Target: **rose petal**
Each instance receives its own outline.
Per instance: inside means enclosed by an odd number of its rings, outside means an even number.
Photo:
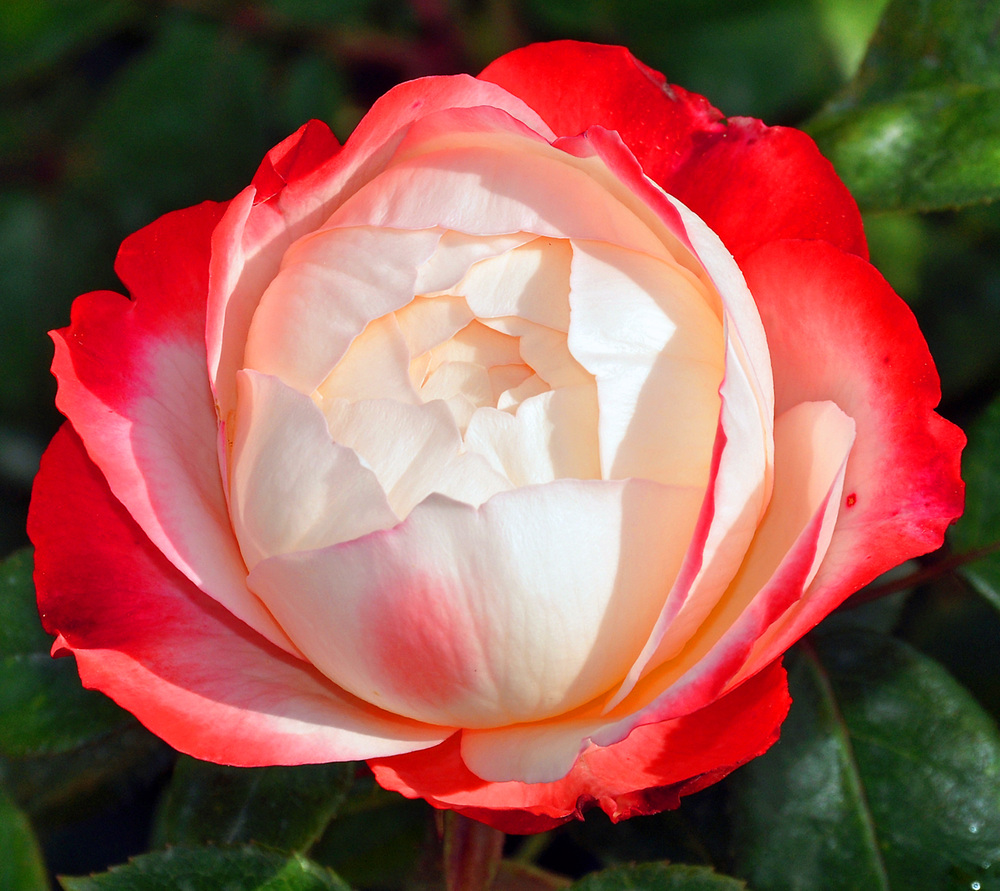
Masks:
[[[633,211],[613,198],[576,160],[555,148],[525,142],[532,150],[520,152],[504,147],[473,146],[443,150],[406,159],[392,167],[354,194],[332,215],[327,225],[333,228],[370,226],[417,230],[435,227],[488,236],[528,232],[545,237],[573,237],[597,239],[646,252],[663,253],[663,243]]]
[[[251,321],[261,295],[278,270],[283,253],[294,240],[316,229],[345,198],[382,170],[413,122],[440,109],[485,106],[502,110],[544,137],[552,134],[534,111],[503,89],[467,76],[425,78],[398,85],[375,103],[340,151],[325,125],[312,121],[294,136],[271,151],[255,178],[250,199],[256,202],[251,210],[233,207],[233,216],[224,221],[226,249],[215,253],[208,314],[210,322],[207,335],[213,386],[222,419],[227,417],[235,398],[235,374],[240,364]],[[279,178],[285,181],[284,187],[275,192]],[[323,164],[323,153],[330,155]]]
[[[255,567],[249,583],[321,671],[358,696],[398,713],[449,726],[486,727],[559,714],[597,695],[625,671],[640,647],[683,553],[683,544],[697,513],[699,493],[637,480],[614,482],[573,480],[500,493],[477,509],[435,495],[423,502],[398,527],[332,548],[271,558]]]
[[[588,747],[568,775],[553,783],[487,782],[473,774],[461,760],[466,734],[456,735],[439,746],[414,753],[368,761],[380,785],[412,798],[423,797],[437,808],[452,808],[508,833],[544,832],[572,818],[582,819],[584,810],[597,803],[614,822],[679,806],[680,797],[715,782],[745,762],[763,753],[776,739],[790,702],[781,663],[774,663],[748,681],[698,712],[678,719],[638,727],[625,739],[609,747]]]
[[[327,230],[302,239],[286,252],[282,269],[269,285],[257,309],[247,338],[245,366],[277,377],[304,393],[310,393],[320,385],[356,338],[370,322],[406,305],[415,297],[416,268],[431,256],[441,235],[434,231],[395,231],[364,227],[352,229]]]
[[[205,294],[210,234],[223,208],[207,204],[167,215],[124,241],[115,269],[134,297],[132,301],[105,291],[82,296],[74,304],[71,326],[53,335],[57,349],[52,370],[60,382],[56,404],[70,420],[113,491],[152,542],[192,582],[272,642],[294,653],[294,647],[245,584],[246,570],[231,527],[218,462],[218,424],[205,370]]]
[[[232,521],[248,568],[272,555],[322,547],[394,526],[398,521],[375,474],[361,463],[353,449],[333,442],[323,416],[312,400],[273,377],[245,370],[238,374],[238,409],[235,427],[230,489]]]
[[[521,402],[515,413],[488,408],[480,409],[473,415],[465,435],[465,442],[469,449],[485,457],[494,468],[518,487],[549,482],[558,479],[601,479],[601,473],[597,435],[598,415],[596,388],[591,385],[567,387],[530,397]]]
[[[807,134],[788,128],[768,127],[746,117],[726,119],[702,97],[666,83],[664,76],[637,61],[625,48],[565,41],[528,46],[503,56],[485,69],[479,77],[503,86],[535,109],[559,136],[576,136],[597,125],[617,132],[651,178],[698,214],[739,258],[758,245],[781,238],[821,239],[866,259],[867,249],[859,212],[848,191]]]
[[[959,474],[959,457],[965,438],[959,429],[932,412],[940,398],[938,377],[913,315],[872,266],[831,246],[813,242],[782,242],[769,245],[751,254],[744,263],[748,281],[758,298],[773,358],[776,402],[781,407],[806,399],[831,399],[857,422],[857,441],[847,467],[843,504],[827,557],[807,595],[760,641],[752,664],[759,664],[786,648],[856,590],[899,562],[939,547],[946,527],[963,509],[963,486]]]
[[[615,711],[627,711],[632,703],[657,700],[645,713],[644,720],[670,718],[699,708],[732,686],[734,677],[745,665],[755,641],[792,604],[800,599],[816,574],[828,550],[837,517],[847,464],[855,438],[855,423],[831,402],[806,402],[783,412],[775,422],[775,483],[773,495],[740,570],[719,603],[684,649],[674,658],[653,667]],[[594,736],[594,741],[605,743],[620,738],[621,724],[616,730],[609,726]],[[767,663],[756,662],[757,671]]]
[[[416,406],[385,400],[365,400],[354,404],[339,400],[324,407],[330,432],[335,441],[353,450],[374,473],[397,516],[405,517],[430,494],[437,493],[476,506],[498,492],[508,490],[511,485],[506,477],[494,471],[483,457],[465,452],[460,432],[451,413],[444,403],[436,401]]]
[[[28,528],[37,548],[35,577],[41,614],[49,632],[58,635],[54,651],[74,653],[84,685],[104,691],[177,749],[200,759],[249,766],[348,760],[416,750],[443,740],[451,731],[424,726],[384,713],[340,691],[308,664],[273,646],[198,589],[163,558],[116,500],[70,427],[64,424],[43,458],[31,505]]]
[[[599,428],[602,475],[606,478],[642,477],[670,485],[704,486],[708,479],[711,451],[719,410],[719,390],[723,369],[723,331],[692,276],[675,264],[601,243],[574,241],[570,301],[573,317],[567,345],[578,362],[596,378],[600,415]]]
[[[494,781],[551,782],[565,776],[590,741],[603,746],[614,745],[639,725],[676,718],[704,707],[733,686],[732,679],[747,657],[755,639],[809,584],[825,552],[833,526],[854,429],[851,420],[830,403],[805,403],[779,417],[775,430],[777,463],[773,498],[739,575],[695,636],[675,659],[655,667],[625,697],[609,695],[603,716],[599,704],[550,722],[484,729],[463,737],[463,759],[477,776]]]

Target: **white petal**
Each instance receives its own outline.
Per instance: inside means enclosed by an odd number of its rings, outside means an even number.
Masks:
[[[591,384],[551,391],[527,399],[519,405],[515,414],[491,408],[479,409],[472,418],[464,437],[469,449],[485,457],[516,486],[538,484],[560,479],[600,479],[600,463],[597,436],[597,403],[595,386]]]
[[[596,378],[600,410],[600,439],[602,471],[605,478],[640,477],[678,485],[706,485],[720,405],[718,390],[723,376],[724,341],[722,329],[694,276],[675,264],[596,242],[574,243],[570,300],[573,317],[568,341],[573,356]]]
[[[323,400],[342,398],[354,401],[365,399],[390,398],[414,404],[420,400],[410,378],[410,352],[393,313],[371,322],[353,342],[345,355],[317,389]]]
[[[505,254],[476,263],[455,290],[465,295],[471,309],[480,318],[512,316],[562,331],[568,331],[570,316],[569,301],[570,245],[566,240],[540,238]]]
[[[254,316],[247,341],[245,366],[277,376],[303,393],[310,393],[320,385],[368,323],[408,304],[413,299],[417,267],[431,255],[441,234],[433,231],[401,232],[383,229],[359,228],[355,229],[325,230],[300,240],[286,252],[283,267],[264,294]]]
[[[312,663],[347,691],[395,713],[446,726],[487,727],[548,718],[583,704],[616,683],[642,646],[679,562],[696,515],[700,492],[634,481],[563,481],[499,494],[477,509],[436,496],[426,499],[398,527],[331,548],[276,557],[258,564],[249,583]]]
[[[454,335],[472,321],[474,316],[463,297],[455,295],[441,295],[430,297],[417,297],[410,303],[395,313],[395,318],[411,356],[418,356],[427,352]]]
[[[238,406],[230,485],[232,521],[246,561],[250,567],[266,557],[295,550],[322,547],[389,527],[398,522],[375,475],[361,464],[353,450],[332,442],[324,418],[312,400],[273,377],[244,370],[238,374]]]
[[[534,234],[522,232],[487,237],[452,231],[445,231],[436,250],[419,268],[415,287],[418,294],[429,294],[451,290],[460,282],[473,264],[483,259],[500,255],[534,239]]]
[[[493,470],[485,459],[465,452],[460,433],[448,408],[439,401],[418,405],[408,405],[388,400],[368,400],[352,404],[339,400],[324,406],[330,433],[337,442],[355,451],[376,476],[394,511],[400,517],[406,517],[415,506],[432,493],[440,493],[472,505],[478,505],[497,492],[511,488],[508,480]]]
[[[651,720],[667,720],[697,709],[732,687],[731,679],[776,608],[802,590],[815,573],[829,543],[843,485],[844,470],[853,438],[853,422],[831,403],[807,403],[780,417],[775,428],[777,466],[773,501],[752,548],[746,566],[727,593],[725,605],[716,611],[682,659],[643,679],[635,692],[602,720],[591,709],[548,722],[463,732],[462,759],[476,775],[491,781],[549,782],[563,777],[587,744],[610,745],[621,740],[637,725]]]

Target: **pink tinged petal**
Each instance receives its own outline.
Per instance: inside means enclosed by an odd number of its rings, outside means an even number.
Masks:
[[[746,258],[747,277],[759,300],[774,360],[776,397],[779,407],[805,399],[831,399],[856,420],[858,436],[847,470],[842,507],[827,557],[806,595],[762,638],[753,656],[754,666],[787,648],[852,593],[890,567],[939,546],[946,527],[963,509],[963,485],[959,475],[959,458],[965,439],[959,430],[932,411],[941,397],[937,374],[913,315],[872,266],[825,244],[789,240],[760,248]]]
[[[471,451],[484,456],[497,471],[502,473],[517,487],[550,482],[556,479],[600,479],[600,464],[597,437],[598,412],[595,386],[591,384],[550,391],[527,399],[520,404],[515,413],[488,408],[476,411],[465,434],[466,445]]]
[[[248,370],[238,374],[238,396],[230,486],[232,521],[248,567],[272,555],[327,546],[391,526],[398,522],[376,477],[351,449],[332,441],[324,417],[312,400],[277,379]]]
[[[293,241],[319,224],[327,213],[322,208],[326,195],[312,190],[324,167],[335,159],[341,147],[326,125],[312,120],[267,153],[250,186],[232,201],[212,236],[212,254],[207,301],[205,335],[210,380],[221,418],[225,420],[235,404],[235,373],[242,365],[247,333],[261,295],[277,271],[282,254]]]
[[[726,373],[721,388],[722,406],[713,454],[708,493],[685,562],[642,653],[628,674],[611,705],[623,700],[650,665],[657,665],[677,655],[716,606],[741,566],[770,498],[773,479],[773,423],[765,416],[737,340],[726,336]],[[733,329],[727,315],[726,335]]]
[[[643,477],[667,484],[704,486],[709,477],[709,464],[720,405],[718,391],[722,379],[724,349],[722,328],[692,276],[670,262],[599,243],[574,241],[570,301],[573,317],[568,343],[573,356],[596,378],[600,413],[599,429],[602,473],[605,478]]]
[[[441,742],[449,733],[383,713],[341,691],[309,665],[275,647],[203,593],[161,555],[118,502],[68,424],[56,436],[42,462],[33,495],[28,527],[36,547],[36,578],[41,613],[50,632],[57,635],[57,653],[73,652],[84,684],[108,694],[174,747],[200,759],[250,766],[347,760],[414,751]]]
[[[738,257],[754,246],[780,237],[824,240],[863,257],[868,256],[859,212],[846,188],[806,134],[789,128],[767,127],[753,119],[724,117],[702,97],[665,82],[663,75],[645,66],[623,48],[563,41],[528,46],[499,58],[479,76],[503,86],[535,108],[559,136],[575,136],[597,125],[618,133],[651,178],[698,213]]]
[[[286,252],[282,270],[275,276],[261,300],[249,331],[245,358],[247,367],[275,376],[304,393],[310,393],[320,385],[368,323],[404,306],[413,299],[417,267],[431,256],[441,235],[433,231],[405,232],[367,228],[325,230],[300,240]]]
[[[723,130],[722,115],[700,96],[666,83],[664,76],[640,62],[625,47],[590,44],[567,40],[529,46],[500,57],[484,70],[479,77],[501,85],[533,107],[559,136],[576,136],[596,124],[619,132],[651,177],[660,181],[662,173],[673,169],[692,151],[696,139],[704,133]]]
[[[846,462],[853,438],[853,422],[830,403],[806,403],[784,414],[776,425],[776,452],[779,462],[773,499],[743,566],[726,595],[681,655],[645,676],[626,699],[602,717],[596,709],[545,723],[489,729],[463,734],[461,755],[472,771],[483,779],[546,782],[563,777],[590,742],[603,747],[618,743],[638,726],[679,717],[700,710],[735,685],[731,680],[743,664],[757,636],[805,589],[822,559],[835,522]]]
[[[386,170],[377,179],[347,200],[331,217],[328,227],[375,226],[417,230],[437,227],[486,236],[531,232],[540,236],[592,238],[652,253],[663,253],[662,241],[629,208],[621,204],[596,180],[559,149],[524,152],[475,147],[448,150],[415,157]]]
[[[509,480],[493,470],[483,457],[465,452],[460,432],[449,409],[440,401],[417,405],[409,405],[388,400],[366,400],[355,403],[339,400],[324,407],[330,434],[337,443],[352,450],[375,476],[396,515],[403,518],[433,492],[476,506],[496,493],[510,488]]]
[[[787,713],[790,702],[781,663],[773,663],[745,683],[692,715],[636,728],[625,740],[608,747],[591,746],[584,751],[568,775],[553,783],[487,782],[473,774],[461,759],[465,734],[456,735],[439,746],[369,763],[380,785],[411,797],[424,797],[437,808],[450,808],[509,833],[543,832],[571,819],[583,819],[583,811],[596,804],[614,821],[679,807],[681,797],[710,785],[753,757],[758,756],[777,740],[779,727]]]
[[[569,294],[569,280],[572,251],[568,242],[561,239],[536,239],[528,244],[493,258],[476,263],[456,289],[465,296],[472,311],[480,318],[513,317],[564,332],[568,330],[570,321]]]
[[[83,295],[74,303],[71,327],[53,335],[56,347],[53,370],[60,383],[56,402],[84,441],[88,454],[105,475],[111,489],[153,543],[192,582],[273,643],[294,653],[294,647],[246,586],[246,569],[231,528],[219,465],[219,430],[206,371],[204,332],[208,239],[222,208],[204,205],[167,215],[124,241],[116,267],[135,299],[105,292]]]
[[[342,398],[354,401],[364,399],[390,398],[409,403],[416,403],[420,400],[410,376],[410,351],[394,314],[390,313],[369,323],[351,344],[347,352],[316,390],[323,401]]]
[[[276,557],[258,564],[250,582],[310,659],[325,674],[361,698],[397,713],[448,726],[487,727],[554,716],[584,703],[615,682],[641,647],[669,580],[683,557],[684,541],[697,514],[698,493],[637,480],[621,482],[562,481],[498,494],[478,509],[435,495],[424,501],[398,527],[331,548]]]
[[[855,422],[831,402],[810,402],[797,405],[779,416],[775,424],[775,483],[772,498],[739,572],[712,613],[679,655],[648,672],[618,709],[666,690],[646,713],[657,720],[681,715],[698,708],[732,686],[734,678],[746,662],[755,642],[780,615],[803,596],[826,555],[837,519],[847,463],[855,438]],[[613,738],[617,732],[610,727],[606,732]],[[594,741],[606,741],[601,733]]]

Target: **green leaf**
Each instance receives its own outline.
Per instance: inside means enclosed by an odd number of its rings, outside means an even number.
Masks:
[[[332,872],[298,855],[290,856],[251,846],[232,849],[206,847],[190,848],[174,848],[137,857],[126,865],[113,868],[105,873],[88,877],[64,877],[59,880],[67,891],[223,891],[349,891],[349,887]]]
[[[357,779],[351,792],[337,816],[329,825],[321,838],[309,853],[313,859],[331,867],[353,886],[392,888],[404,886],[416,869],[429,829],[430,808],[424,801],[406,799],[400,795],[382,790],[371,776],[362,776]]]
[[[892,0],[855,78],[811,123],[808,128],[864,209],[941,209],[997,199],[1000,195],[1000,49],[996,36],[1000,18],[996,5],[978,0]]]
[[[996,399],[968,432],[969,442],[963,457],[963,476],[966,482],[966,502],[964,515],[952,531],[952,544],[958,552],[985,551],[979,558],[962,566],[960,571],[993,606],[1000,610],[1000,399]]]
[[[53,659],[49,654],[51,640],[42,629],[35,605],[31,551],[22,550],[0,563],[0,713],[5,717],[0,724],[0,754],[15,758],[62,753],[89,743],[113,730],[134,723],[134,719],[102,694],[82,689],[73,659]]]
[[[939,891],[944,888],[998,888],[991,869],[1000,859],[1000,736],[994,723],[971,697],[940,665],[897,640],[868,632],[817,635],[799,650],[789,673],[793,704],[778,745],[735,775],[739,869],[756,891],[797,888]]]
[[[664,863],[647,863],[637,865],[614,868],[591,874],[571,886],[570,891],[637,891],[746,891],[745,883],[737,879],[717,874],[711,868],[696,866],[670,865]]]
[[[26,548],[0,563],[0,716],[0,777],[19,804],[35,818],[50,819],[69,810],[76,819],[148,782],[169,764],[170,750],[129,715],[102,694],[82,688],[73,659],[53,659],[49,654],[51,640],[42,628],[35,608],[31,552]]]
[[[16,891],[47,891],[49,885],[40,849],[28,819],[16,806],[1,788],[0,790],[0,856],[0,888]]]
[[[316,841],[342,803],[352,783],[356,769],[354,764],[327,764],[290,767],[239,768],[216,765],[181,756],[177,763],[163,809],[159,812],[153,845],[207,843],[234,844],[253,841],[287,851],[304,850]]]

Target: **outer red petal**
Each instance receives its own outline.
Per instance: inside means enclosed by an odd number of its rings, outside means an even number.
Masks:
[[[472,774],[461,760],[459,734],[431,750],[368,761],[380,785],[410,797],[423,797],[436,807],[453,809],[509,833],[543,832],[582,814],[597,803],[614,821],[677,807],[682,796],[714,783],[739,766],[764,752],[775,742],[790,703],[783,668],[776,662],[710,705],[684,718],[638,727],[624,741],[608,747],[592,747],[582,755],[568,776],[556,782],[543,784],[489,783]]]
[[[529,46],[501,57],[483,71],[480,78],[497,83],[528,103],[559,136],[574,136],[595,125],[618,131],[650,177],[694,210],[720,237],[737,259],[758,244],[778,238],[812,238],[830,241],[845,250],[868,257],[860,216],[852,197],[808,136],[798,130],[765,126],[754,119],[738,118],[727,120],[702,97],[666,83],[664,76],[642,64],[624,48],[563,41]]]
[[[35,579],[40,612],[46,629],[57,636],[54,654],[74,653],[84,685],[104,691],[177,749],[203,759],[246,766],[345,760],[409,750],[441,741],[441,731],[390,717],[347,696],[308,665],[273,646],[201,592],[165,559],[144,535],[114,496],[68,423],[56,435],[46,453],[33,492],[28,524],[36,549]]]
[[[741,266],[760,309],[768,340],[774,373],[776,413],[806,400],[832,400],[856,421],[856,439],[845,473],[844,499],[828,552],[806,597],[772,633],[752,664],[759,666],[787,648],[848,596],[888,568],[940,546],[946,528],[963,510],[964,492],[959,463],[965,437],[959,429],[933,412],[941,397],[938,377],[926,345],[911,311],[870,264],[822,242],[785,241],[769,244],[752,253]]]

